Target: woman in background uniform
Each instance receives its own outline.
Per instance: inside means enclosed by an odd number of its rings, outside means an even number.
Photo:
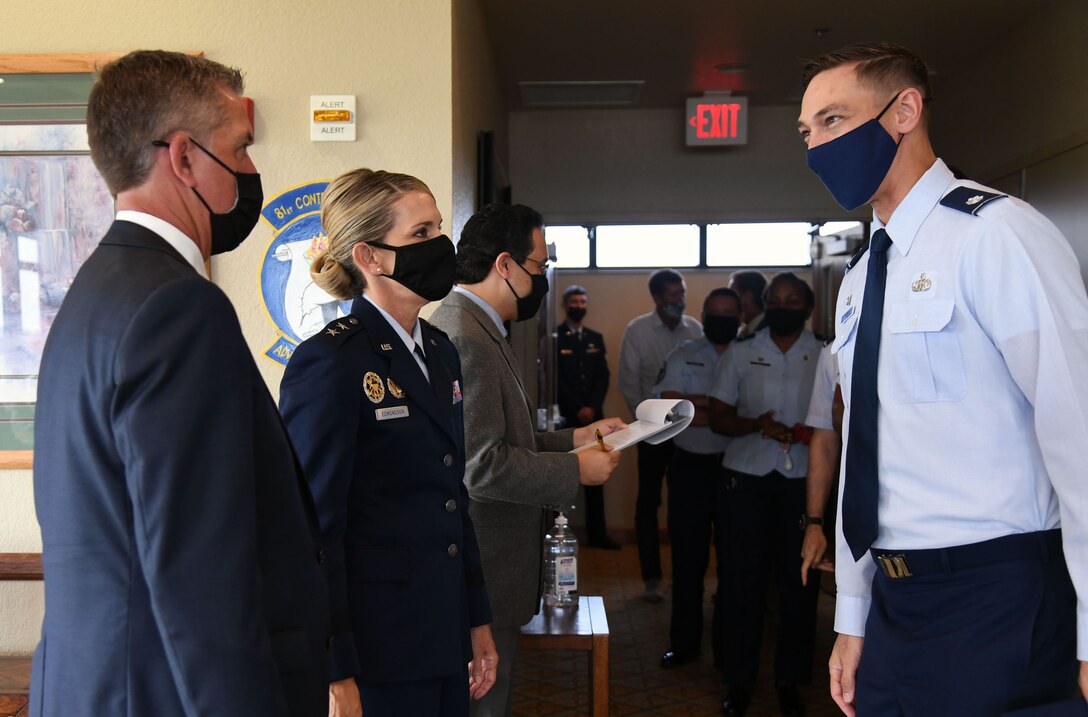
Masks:
[[[321,215],[328,246],[314,260],[310,270],[316,284],[338,299],[353,299],[352,312],[300,344],[288,364],[281,386],[281,411],[314,494],[319,514],[334,617],[330,683],[330,715],[368,715],[467,715],[469,697],[481,698],[494,682],[497,659],[489,625],[491,618],[475,533],[467,511],[461,368],[456,350],[445,335],[417,317],[421,307],[448,294],[454,282],[454,245],[441,231],[442,219],[429,188],[415,177],[360,168],[335,179],[326,189]]]

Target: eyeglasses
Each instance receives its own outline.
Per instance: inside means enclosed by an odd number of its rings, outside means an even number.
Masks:
[[[539,272],[543,275],[547,273],[550,267],[548,261],[546,260],[542,262],[534,259],[530,257],[526,257],[526,261],[530,261],[537,265]]]

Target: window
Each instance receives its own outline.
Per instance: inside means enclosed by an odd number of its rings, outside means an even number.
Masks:
[[[700,263],[700,227],[694,224],[660,225],[604,225],[596,227],[596,266],[602,268],[631,267],[697,267]]]
[[[708,266],[726,266],[730,267],[751,266],[773,267],[782,266],[807,266],[811,264],[810,246],[812,225],[807,222],[780,223],[711,224],[707,226],[707,239],[706,258]]]
[[[558,268],[586,268],[590,266],[590,248],[589,231],[585,226],[545,226],[545,239],[547,243],[555,245],[556,258],[552,265]]]

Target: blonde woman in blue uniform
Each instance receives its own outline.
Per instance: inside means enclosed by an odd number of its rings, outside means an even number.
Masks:
[[[351,312],[300,344],[289,363],[281,385],[281,412],[316,497],[332,602],[333,632],[330,684],[330,715],[467,715],[469,699],[483,697],[494,682],[498,660],[489,626],[491,615],[463,478],[465,463],[461,368],[456,350],[445,335],[418,317],[421,307],[448,294],[454,279],[454,246],[441,231],[442,218],[428,186],[412,176],[359,168],[332,181],[326,190],[321,214],[328,247],[314,259],[310,271],[316,283],[335,298],[353,300]]]

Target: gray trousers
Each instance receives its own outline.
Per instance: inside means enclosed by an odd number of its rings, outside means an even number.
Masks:
[[[520,627],[500,628],[493,628],[492,633],[499,659],[496,681],[488,693],[480,701],[470,700],[470,717],[508,717],[512,714],[511,709],[514,665],[516,660],[520,638]]]

